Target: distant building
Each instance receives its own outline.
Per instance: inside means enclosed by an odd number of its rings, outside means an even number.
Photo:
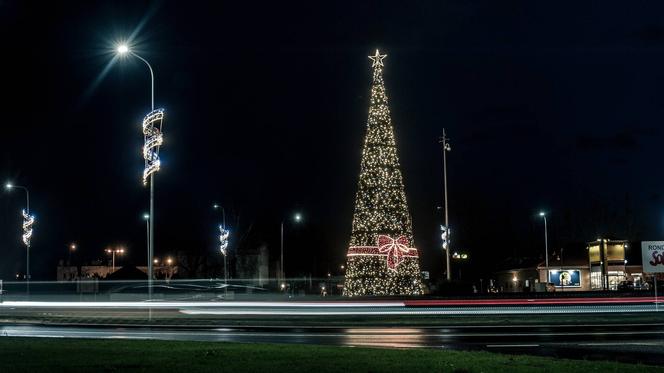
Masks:
[[[631,253],[631,263],[628,247],[628,241],[620,240],[600,239],[587,243],[585,249],[569,247],[569,250],[559,249],[551,251],[548,262],[548,269],[545,261],[541,261],[535,266],[521,266],[496,272],[496,289],[503,292],[556,291],[556,292],[618,290],[621,283],[638,288],[647,287],[647,282],[652,280],[652,276],[643,273],[642,266],[637,264],[640,260],[640,252]]]
[[[264,244],[253,250],[246,250],[240,255],[238,255],[235,262],[236,266],[235,272],[239,279],[252,280],[252,283],[256,286],[264,286],[268,284],[269,280],[269,254],[267,246]]]
[[[116,266],[114,272],[112,266],[98,265],[67,266],[62,264],[57,267],[56,280],[62,282],[92,279],[136,280],[147,279],[147,266],[142,266],[137,267],[129,266]],[[153,268],[155,280],[168,280],[177,276],[180,268],[176,265],[155,265]]]

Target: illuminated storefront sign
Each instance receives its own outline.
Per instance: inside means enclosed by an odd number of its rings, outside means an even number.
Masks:
[[[647,273],[660,273],[664,272],[664,241],[643,241],[642,244],[642,255],[643,271]]]
[[[567,270],[551,270],[549,273],[549,282],[553,284],[557,287],[581,287],[580,274],[579,270]]]

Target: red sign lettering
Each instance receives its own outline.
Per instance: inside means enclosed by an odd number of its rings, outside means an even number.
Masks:
[[[658,251],[653,251],[652,255],[653,259],[654,260],[649,261],[650,265],[655,266],[659,264],[664,264],[664,251],[662,254],[658,254]]]

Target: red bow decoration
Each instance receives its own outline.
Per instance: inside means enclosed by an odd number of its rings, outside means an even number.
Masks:
[[[404,260],[404,255],[409,252],[408,241],[405,236],[399,236],[398,238],[394,239],[386,235],[378,235],[378,245],[380,253],[387,253],[387,266],[389,270],[396,271],[397,266],[401,264]]]

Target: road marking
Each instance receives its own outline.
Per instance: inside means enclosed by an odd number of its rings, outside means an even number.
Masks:
[[[497,344],[495,345],[486,345],[486,347],[491,348],[503,348],[522,347],[538,347],[541,345],[537,344]]]
[[[579,346],[621,346],[625,345],[646,346],[660,346],[664,345],[662,343],[652,342],[603,342],[599,343],[578,343]]]

